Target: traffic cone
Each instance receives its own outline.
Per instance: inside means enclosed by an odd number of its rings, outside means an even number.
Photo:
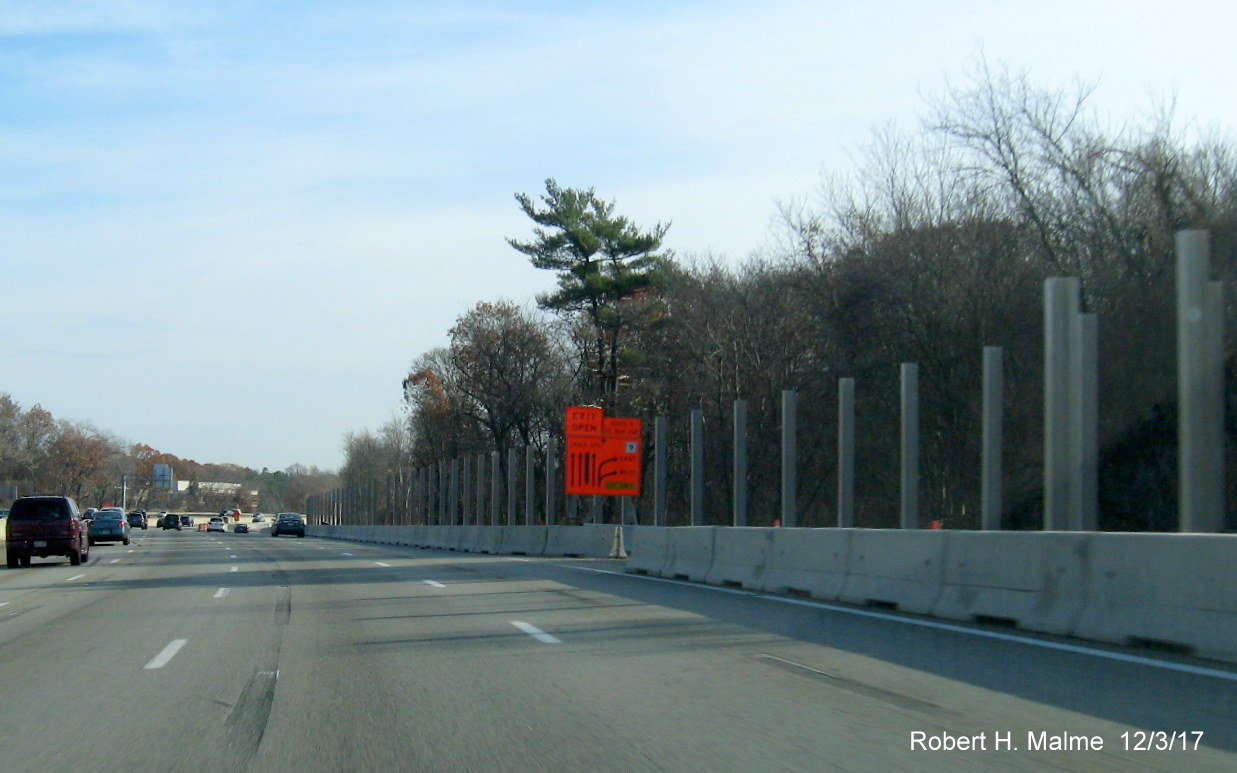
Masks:
[[[625,549],[624,543],[623,530],[621,526],[617,526],[615,530],[611,548],[609,558],[614,559],[627,559],[628,555]]]

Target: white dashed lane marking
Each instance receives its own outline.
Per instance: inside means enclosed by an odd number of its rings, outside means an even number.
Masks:
[[[163,650],[144,666],[144,670],[150,670],[162,668],[174,657],[187,642],[187,639],[177,639],[169,643]]]
[[[562,643],[560,639],[544,632],[528,623],[520,621],[512,621],[511,624],[520,630],[544,644],[557,644]]]

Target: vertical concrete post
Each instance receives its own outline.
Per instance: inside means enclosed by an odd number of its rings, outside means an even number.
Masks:
[[[437,524],[441,525],[446,523],[446,506],[447,470],[445,461],[441,460],[436,465],[437,484],[436,486]]]
[[[533,525],[535,521],[536,500],[535,493],[535,458],[531,445],[526,445],[524,449],[525,457],[525,524],[529,526]]]
[[[1075,313],[1072,318],[1071,337],[1071,390],[1070,405],[1073,418],[1071,423],[1074,466],[1070,489],[1073,499],[1070,516],[1070,529],[1080,531],[1095,531],[1099,529],[1098,508],[1098,370],[1097,366],[1098,328],[1097,316],[1092,313]]]
[[[691,494],[690,509],[690,522],[692,526],[704,526],[704,496],[705,492],[704,469],[704,452],[703,413],[702,409],[693,409],[691,413],[691,451],[690,490]]]
[[[497,449],[491,452],[490,498],[491,516],[492,525],[500,525],[501,509],[500,491],[501,477],[501,464],[500,453]]]
[[[1079,307],[1080,281],[1073,277],[1055,277],[1044,280],[1044,329],[1045,351],[1044,380],[1044,459],[1043,530],[1065,530],[1071,526],[1070,509],[1075,500],[1071,484],[1077,480],[1076,471],[1079,467],[1075,454],[1077,447],[1073,440],[1071,396],[1071,373],[1073,360],[1071,349],[1073,318]]]
[[[476,521],[477,525],[483,525],[485,522],[485,474],[486,462],[485,453],[476,455],[475,464],[476,471],[475,476],[475,501]]]
[[[452,458],[450,466],[450,480],[448,506],[449,507],[448,522],[452,525],[456,525],[459,514],[459,458]]]
[[[781,482],[781,522],[783,527],[793,528],[797,525],[797,392],[793,390],[782,390],[782,459]]]
[[[900,367],[901,379],[901,493],[900,524],[902,529],[918,529],[920,525],[919,504],[920,445],[919,396],[919,369],[917,363],[902,363]]]
[[[447,524],[451,524],[451,462],[444,459],[441,463],[441,478],[440,501],[439,505],[440,509],[440,523]]]
[[[462,498],[462,523],[465,525],[472,525],[472,479],[471,465],[472,457],[466,455],[461,460],[461,468],[460,487]]]
[[[748,509],[748,452],[747,429],[747,401],[740,399],[733,402],[733,484],[732,506],[733,516],[733,525],[737,527],[747,527]]]
[[[1003,351],[1001,347],[986,346],[983,350],[983,373],[981,489],[981,529],[986,530],[1000,530],[1001,526],[1003,486],[1003,391]]]
[[[855,451],[855,418],[854,414],[855,378],[839,378],[838,448],[838,528],[854,528],[854,473]]]
[[[556,443],[554,438],[548,438],[545,456],[545,524],[549,526],[554,525],[555,520],[556,496],[556,477],[555,470],[557,458]]]
[[[1208,413],[1216,418],[1208,424],[1213,434],[1208,443],[1216,450],[1210,460],[1212,464],[1211,480],[1217,483],[1212,491],[1215,498],[1215,531],[1221,531],[1225,528],[1224,515],[1226,511],[1225,462],[1226,391],[1225,374],[1224,324],[1225,320],[1223,282],[1213,281],[1207,284],[1205,317],[1208,321],[1208,362],[1213,363],[1215,383],[1209,391],[1212,403]]]
[[[1208,289],[1210,270],[1210,237],[1206,230],[1186,230],[1176,234],[1177,264],[1179,451],[1179,529],[1183,532],[1217,532],[1223,529],[1223,480],[1222,471],[1223,437],[1217,429],[1223,422],[1223,361],[1215,356],[1222,338],[1221,321],[1208,318],[1222,310],[1216,291]]]
[[[411,512],[411,524],[418,525],[423,522],[422,496],[423,490],[423,468],[418,468],[413,471],[412,476],[409,493]]]
[[[517,497],[516,492],[518,456],[516,447],[512,446],[507,449],[506,489],[507,509],[507,525],[512,526],[516,525],[517,509]]]
[[[432,499],[432,492],[434,469],[432,465],[427,465],[421,469],[421,480],[420,501],[419,505],[421,512],[421,523],[425,525],[430,525],[433,521],[434,513]]]
[[[656,416],[654,425],[654,526],[666,526],[667,492],[667,416]]]

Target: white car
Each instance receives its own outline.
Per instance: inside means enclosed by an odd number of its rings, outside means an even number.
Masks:
[[[226,527],[223,518],[219,516],[215,516],[210,518],[207,528],[208,532],[216,531],[221,532],[226,532]]]

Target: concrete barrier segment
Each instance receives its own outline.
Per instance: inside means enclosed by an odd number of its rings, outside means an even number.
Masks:
[[[513,526],[499,527],[501,542],[496,544],[494,552],[509,555],[541,556],[546,554],[546,547],[550,532],[555,529],[573,529],[581,527],[564,527],[520,526]]]
[[[1181,534],[1137,534],[1095,534],[1089,565],[1086,605],[1074,632],[1077,636],[1122,644],[1133,644],[1189,652],[1199,656],[1237,662],[1237,550],[1237,535]]]
[[[825,600],[838,600],[849,569],[852,529],[821,528],[817,529],[773,529],[773,541],[770,565],[759,579],[757,587],[761,590],[778,593],[798,593]]]
[[[945,531],[947,546],[943,587],[932,612],[936,617],[983,622],[1007,622],[1028,630],[1058,634],[1072,634],[1083,611],[1087,583],[1088,559],[1093,533],[1070,532]]]
[[[851,558],[847,576],[839,596],[840,600],[855,604],[886,606],[902,611],[930,615],[939,596],[944,577],[947,532],[943,530],[893,529],[853,529],[851,537]]]
[[[701,582],[707,577],[713,558],[715,536],[720,527],[695,526],[697,527],[673,527],[670,531],[670,549],[666,565],[662,568],[661,576],[677,579],[686,579]]]
[[[629,556],[624,570],[630,573],[659,576],[668,560],[671,527],[649,526],[629,527]]]
[[[763,589],[763,578],[767,570],[773,567],[773,546],[776,529],[749,527],[720,527],[715,533],[711,560],[703,581],[710,584],[730,586],[756,590]]]
[[[596,524],[584,524],[586,525],[548,527],[547,539],[543,555],[564,556],[577,556],[603,558],[608,557],[613,541],[614,525]]]

